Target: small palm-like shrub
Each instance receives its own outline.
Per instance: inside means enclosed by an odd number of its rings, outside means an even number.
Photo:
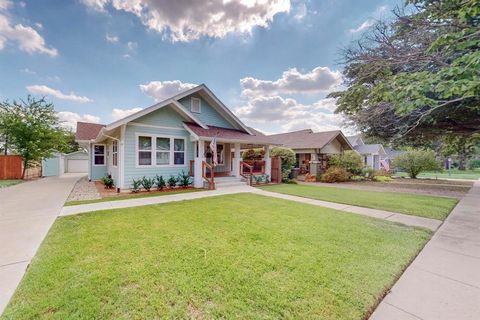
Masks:
[[[149,192],[153,186],[154,184],[154,179],[152,178],[147,178],[144,176],[141,181],[141,184],[145,190]]]
[[[133,193],[138,193],[140,190],[140,188],[142,184],[142,179],[138,179],[138,180],[133,179],[132,181],[132,185],[131,189]]]
[[[157,174],[155,178],[155,184],[157,188],[157,189],[161,191],[166,186],[166,182],[163,177],[164,176],[160,176]]]
[[[101,178],[101,180],[105,187],[105,189],[109,189],[113,188],[114,184],[114,181],[111,175],[110,174],[106,174],[105,176]]]
[[[339,182],[343,182],[348,181],[351,175],[346,169],[339,167],[330,167],[322,176],[322,182],[330,183]]]
[[[192,182],[190,175],[185,173],[186,172],[182,171],[183,172],[178,175],[178,179],[177,180],[180,186],[183,187],[188,187]]]
[[[172,175],[171,175],[167,182],[167,183],[169,187],[170,188],[174,188],[177,184],[178,181],[177,178]]]

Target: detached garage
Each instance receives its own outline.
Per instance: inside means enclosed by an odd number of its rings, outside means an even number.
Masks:
[[[87,152],[83,151],[78,151],[65,155],[65,172],[72,173],[88,173],[88,162],[89,156]]]
[[[45,159],[41,162],[43,167],[42,172],[44,177],[53,176],[59,176],[65,173],[88,173],[88,162],[89,156],[86,151],[78,151],[69,154],[55,153],[51,158]]]

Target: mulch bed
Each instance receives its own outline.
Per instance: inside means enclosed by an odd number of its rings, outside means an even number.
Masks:
[[[128,192],[118,193],[115,187],[111,189],[105,189],[105,188],[104,184],[100,181],[95,181],[95,185],[99,193],[102,198],[109,197],[118,197],[135,195],[154,194],[161,194],[175,192],[175,191],[193,189],[193,187],[183,187],[169,188],[165,187],[164,189],[160,191],[155,188],[152,188],[151,191],[145,191],[143,190],[136,193],[130,192]]]

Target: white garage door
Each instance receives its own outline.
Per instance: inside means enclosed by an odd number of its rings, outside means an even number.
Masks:
[[[80,160],[71,159],[67,160],[67,172],[72,173],[87,173],[88,171],[88,160]]]

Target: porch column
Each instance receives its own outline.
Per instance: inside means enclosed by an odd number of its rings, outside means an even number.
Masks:
[[[240,177],[240,165],[241,155],[240,150],[241,148],[240,143],[235,143],[234,146],[234,156],[232,160],[232,175],[236,177]]]
[[[310,173],[311,175],[316,176],[317,174],[317,165],[319,161],[318,160],[318,155],[316,153],[312,153],[311,156],[310,167],[309,165]]]
[[[270,145],[266,145],[264,146],[265,150],[264,156],[265,166],[265,173],[267,176],[268,174],[271,180],[271,166],[270,149]]]
[[[205,143],[203,140],[199,140],[195,143],[196,145],[196,149],[194,155],[195,155],[194,162],[194,187],[197,188],[203,188],[202,167],[202,162],[206,160],[204,156],[205,154]]]

